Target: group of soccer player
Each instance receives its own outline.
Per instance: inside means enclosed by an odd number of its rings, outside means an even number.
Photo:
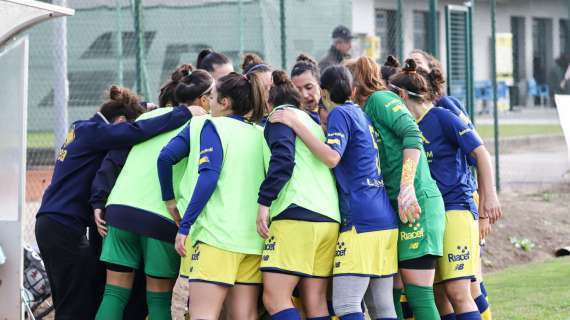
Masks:
[[[480,275],[480,245],[502,211],[495,191],[490,157],[458,99],[445,95],[445,81],[440,63],[427,53],[415,49],[402,65],[391,55],[383,66],[364,56],[319,70],[317,62],[301,53],[289,74],[248,53],[244,58],[240,73],[234,72],[232,61],[222,54],[209,49],[200,53],[195,67],[187,64],[178,67],[160,91],[158,106],[143,102],[127,88],[111,86],[108,99],[91,119],[74,122],[57,158],[53,179],[44,196],[37,218],[36,235],[52,288],[57,319],[124,319],[141,308],[129,306],[143,300],[151,320],[170,319],[174,282],[188,281],[190,319],[258,319],[262,307],[272,320],[364,319],[367,312],[371,319],[492,319]],[[135,298],[139,279],[144,283],[140,299]],[[106,284],[97,276],[106,269]]]

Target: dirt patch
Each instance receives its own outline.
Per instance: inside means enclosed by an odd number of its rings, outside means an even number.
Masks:
[[[555,250],[561,247],[570,245],[570,238],[569,234],[570,226],[570,183],[562,183],[557,186],[538,192],[524,191],[520,192],[512,191],[500,194],[500,198],[503,210],[503,218],[495,225],[491,234],[488,238],[483,253],[483,259],[485,271],[495,271],[513,265],[523,264],[534,261],[540,261],[554,256]],[[535,244],[532,249],[526,251],[521,247],[529,247]],[[515,247],[517,242],[521,248]]]

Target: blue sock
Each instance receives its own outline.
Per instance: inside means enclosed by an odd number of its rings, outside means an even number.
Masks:
[[[460,314],[456,314],[456,319],[459,320],[481,320],[481,316],[479,312],[480,311],[471,311],[473,312],[469,312]]]
[[[340,315],[340,320],[364,320],[365,318],[363,313],[359,312],[358,313],[354,313],[348,314],[341,316]]]
[[[441,320],[456,320],[456,317],[455,313],[450,313],[452,314],[449,314],[441,316]]]
[[[481,281],[480,284],[480,289],[484,297],[486,298],[488,294],[485,286],[483,281]]]
[[[330,320],[331,318],[331,316],[322,316],[322,317],[306,318],[306,320]]]
[[[484,295],[482,294],[475,299],[475,303],[477,304],[478,309],[480,313],[484,313],[489,307],[489,305]]]
[[[298,313],[297,309],[293,308],[289,308],[278,312],[271,316],[271,320],[301,320],[300,314]]]

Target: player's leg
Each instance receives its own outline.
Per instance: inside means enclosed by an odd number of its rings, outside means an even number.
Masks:
[[[291,297],[296,286],[300,279],[299,277],[283,273],[267,272],[263,272],[263,281],[264,285],[263,290],[263,302],[265,307],[273,319],[300,319],[300,315],[293,304]]]
[[[330,319],[327,303],[327,293],[330,280],[329,278],[303,278],[300,283],[299,289],[307,320],[319,320]]]
[[[416,319],[439,320],[439,314],[436,307],[433,289],[433,282],[435,274],[435,261],[436,257],[432,256],[424,256],[422,257],[400,262],[400,271],[408,301]]]
[[[189,305],[190,315],[192,319],[211,320],[215,320],[219,317],[225,299],[229,289],[229,287],[224,285],[204,282],[190,282],[189,287],[189,298],[190,302]]]
[[[361,305],[370,281],[370,278],[357,276],[335,276],[333,279],[333,307],[336,315],[342,320],[364,320],[364,314]]]
[[[261,289],[259,285],[245,285],[237,284],[230,289],[226,301],[228,320],[256,320],[258,316],[258,299]]]
[[[139,240],[139,236],[131,232],[110,226],[109,225],[107,234],[103,241],[103,246],[101,256],[101,261],[107,262],[107,280],[102,301],[96,316],[96,320],[111,319],[122,319],[124,309],[128,302],[130,295],[134,279],[134,270],[138,267],[142,257],[142,248]]]
[[[384,277],[382,278],[377,278],[371,279],[369,286],[365,295],[365,300],[369,315],[373,319],[397,319],[394,303],[391,293],[393,292],[393,277]]]
[[[396,274],[393,280],[394,281],[393,288],[393,301],[398,320],[399,319],[404,319],[404,315],[403,308],[401,301],[403,290],[404,285],[401,278],[400,273]],[[407,307],[407,302],[406,305]]]
[[[147,283],[146,297],[149,311],[149,319],[158,320],[167,320],[171,319],[171,312],[172,290],[175,282],[175,278],[160,278],[147,275],[146,281]]]
[[[443,284],[435,284],[434,287],[434,291],[437,309],[443,320],[451,320],[455,319],[455,313],[452,305],[448,298]]]

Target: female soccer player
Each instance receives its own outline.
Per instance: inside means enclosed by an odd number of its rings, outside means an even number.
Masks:
[[[213,77],[216,81],[220,78],[234,71],[233,65],[231,61],[228,57],[223,54],[216,52],[211,49],[203,49],[199,54],[197,58],[196,67],[198,69],[202,69],[208,71]]]
[[[311,132],[295,114],[288,110],[278,111],[270,116],[270,122],[283,122],[294,130],[312,152],[329,167],[333,168],[339,190],[341,221],[341,232],[338,238],[333,273],[333,303],[335,314],[342,319],[365,319],[361,304],[364,298],[373,319],[396,319],[396,314],[391,295],[394,275],[397,271],[397,219],[384,188],[384,182],[380,167],[376,142],[377,137],[370,121],[359,106],[350,101],[352,93],[352,77],[345,65],[329,66],[321,76],[321,87],[323,91],[323,102],[330,111],[328,118],[327,140],[324,144]]]
[[[266,96],[269,96],[269,91],[272,86],[272,68],[267,64],[257,55],[253,53],[245,54],[242,64],[242,74],[246,75],[252,73],[258,73],[264,85],[266,92]]]
[[[103,159],[109,150],[124,148],[143,141],[161,133],[175,129],[189,120],[192,114],[188,108],[177,108],[170,112],[157,118],[144,120],[134,123],[130,123],[144,111],[135,95],[125,88],[111,86],[109,100],[103,104],[97,113],[91,119],[74,122],[56,160],[53,176],[50,185],[45,192],[37,216],[35,233],[41,255],[44,260],[50,282],[57,319],[93,319],[98,306],[93,301],[98,300],[91,296],[90,285],[93,266],[97,259],[89,248],[89,242],[85,234],[92,218],[92,211],[89,199],[92,181]]]
[[[261,128],[254,124],[261,119],[267,109],[262,80],[255,73],[244,75],[232,73],[219,79],[213,93],[211,104],[212,117],[199,126],[190,126],[190,141],[199,141],[199,155],[193,156],[191,151],[184,180],[196,181],[195,187],[182,192],[194,191],[180,225],[176,239],[176,250],[182,256],[190,255],[192,259],[189,272],[190,290],[190,314],[193,319],[217,319],[227,296],[228,315],[236,319],[255,319],[257,315],[257,304],[262,277],[259,270],[263,241],[256,231],[257,202],[256,195],[264,178],[264,170]],[[189,146],[185,143],[171,144],[168,153],[188,153]],[[189,234],[193,245],[192,251],[186,252],[185,243]]]
[[[464,154],[473,154],[482,168],[480,173],[485,189],[493,186],[490,158],[478,136],[456,116],[445,109],[432,107],[432,99],[426,79],[416,71],[416,65],[414,59],[408,59],[402,71],[391,78],[391,90],[403,97],[408,108],[415,117],[422,132],[424,147],[427,154],[431,173],[443,195],[446,208],[446,229],[444,237],[444,256],[438,260],[436,282],[442,286],[456,313],[452,318],[463,319],[481,319],[476,305],[470,294],[470,281],[475,275],[475,259],[479,252],[478,238],[477,209],[473,198],[468,174],[469,170]],[[435,69],[429,75],[433,87],[440,91],[443,82],[439,70]],[[450,315],[443,315],[444,319],[448,319]]]
[[[428,81],[428,85],[435,100],[435,106],[444,108],[450,111],[460,118],[476,134],[476,130],[466,113],[465,109],[455,97],[446,96],[443,90],[438,90],[438,86],[430,85],[435,81]],[[471,284],[471,293],[484,320],[492,320],[491,311],[487,299],[487,295],[482,276],[481,260],[480,257],[475,257],[477,261],[477,276]],[[501,212],[499,203],[490,202],[479,210],[479,227],[480,241],[483,242],[491,229],[490,223],[493,223],[500,218]],[[411,52],[410,57],[416,61],[420,72],[426,79],[430,79],[429,74],[436,70],[441,70],[441,63],[431,55],[421,50],[416,49]],[[446,295],[442,294],[442,290],[436,291],[438,308],[442,314],[452,314],[453,308],[449,302]],[[479,196],[477,182],[474,176],[469,171],[470,181],[473,192],[474,201],[479,207]],[[472,166],[478,165],[471,155],[465,154],[468,164]],[[494,198],[490,197],[488,200],[492,202]],[[423,69],[426,74],[422,74]],[[446,80],[442,76],[442,81]]]
[[[300,93],[303,99],[301,105],[301,109],[309,113],[311,117],[320,123],[324,130],[326,131],[326,122],[328,111],[320,105],[321,99],[321,92],[319,84],[320,76],[320,71],[317,62],[312,58],[304,54],[302,54],[297,57],[296,62],[291,71],[291,80]]]
[[[334,178],[329,168],[316,158],[290,127],[280,123],[272,123],[268,122],[264,130],[266,144],[265,153],[265,160],[268,165],[267,174],[259,190],[257,228],[259,234],[266,240],[260,269],[263,273],[264,284],[263,297],[264,304],[273,319],[301,319],[291,300],[294,289],[298,285],[307,319],[330,319],[327,304],[328,277],[332,275],[333,262],[340,221],[337,191]],[[293,111],[318,140],[324,141],[325,137],[321,128],[307,113],[297,109],[302,99],[300,94],[284,71],[273,71],[273,86],[269,93],[269,105],[275,111],[287,108]],[[268,229],[269,219],[271,223]]]
[[[101,258],[107,265],[107,283],[104,296],[96,318],[101,319],[122,319],[122,314],[133,284],[134,271],[143,259],[147,278],[147,299],[149,315],[152,319],[170,319],[170,309],[172,294],[173,279],[177,278],[180,259],[173,246],[180,217],[171,215],[161,201],[157,172],[156,161],[162,148],[181,129],[179,128],[151,139],[132,148],[109,197],[106,208],[105,221],[100,213],[95,215],[98,230],[104,238]],[[200,70],[192,72],[192,67],[188,66],[185,76],[177,86],[175,92],[175,100],[196,105],[209,101],[203,98],[212,91],[214,83],[212,78],[206,71]],[[144,114],[141,119],[152,118],[170,111],[172,108],[162,108]],[[178,183],[185,167],[177,167],[171,176]],[[98,175],[109,176],[105,170],[99,170]]]
[[[397,207],[400,215],[398,249],[400,275],[403,281],[409,303],[417,319],[439,319],[433,293],[436,259],[442,255],[443,237],[445,225],[445,211],[441,194],[430,174],[426,157],[422,144],[421,134],[412,116],[399,96],[390,91],[386,91],[379,77],[381,68],[368,57],[359,57],[354,68],[355,88],[355,101],[363,105],[364,111],[370,116],[373,125],[379,135],[380,162],[385,176],[385,183],[388,194],[393,206]],[[399,317],[402,318],[400,303],[401,289],[397,281],[394,293],[394,300]]]

